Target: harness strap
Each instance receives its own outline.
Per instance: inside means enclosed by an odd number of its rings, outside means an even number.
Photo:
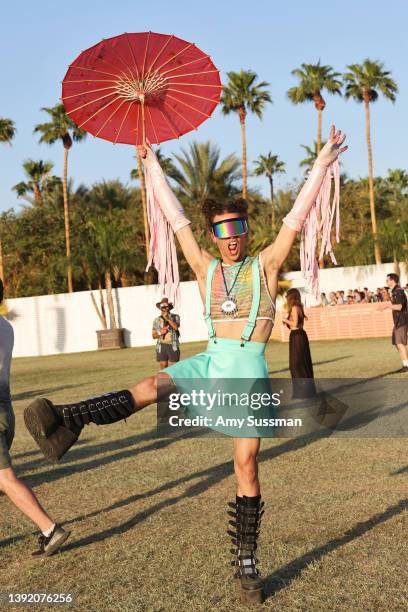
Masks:
[[[212,281],[214,274],[215,269],[219,262],[219,259],[214,259],[210,262],[207,273],[206,286],[205,311],[205,316],[204,316],[208,331],[209,337],[211,339],[215,337],[215,331],[213,323],[211,317],[211,297]]]
[[[261,286],[260,283],[259,258],[255,257],[252,263],[252,302],[248,320],[246,325],[241,335],[241,339],[242,341],[241,346],[243,346],[245,341],[249,341],[256,323],[256,319],[259,307],[260,301]]]

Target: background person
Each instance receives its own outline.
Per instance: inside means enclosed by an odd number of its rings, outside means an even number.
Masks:
[[[402,362],[401,372],[408,372],[407,332],[408,330],[408,301],[404,290],[399,285],[399,277],[396,273],[387,274],[387,284],[390,290],[390,300],[379,305],[378,307],[380,310],[391,309],[392,311],[394,326],[392,334],[392,343],[397,349],[400,355]]]
[[[345,295],[345,294],[344,290],[341,290],[340,293],[340,297],[342,301],[343,304],[347,304],[348,303],[348,299]]]
[[[163,297],[161,301],[155,305],[161,312],[160,316],[156,317],[153,322],[152,337],[157,340],[156,347],[156,358],[160,365],[161,370],[180,360],[179,337],[180,318],[179,315],[170,313],[174,305],[169,302],[167,297]]]
[[[32,554],[36,556],[42,555],[49,556],[56,552],[71,534],[55,523],[42,507],[31,489],[21,480],[16,475],[13,468],[10,453],[15,431],[15,418],[11,401],[9,378],[12,354],[14,342],[14,331],[12,326],[4,317],[0,316],[0,489],[18,509],[26,515],[39,529],[41,533],[39,537],[39,549]],[[3,283],[0,278],[0,303],[2,303],[4,290]]]
[[[330,303],[329,302],[325,293],[323,291],[321,294],[321,304],[322,306],[326,306]]]
[[[337,301],[335,292],[330,292],[329,295],[329,305],[332,306],[333,306],[337,305]]]
[[[354,297],[355,303],[360,303],[362,298],[361,299],[361,294],[359,290],[357,289],[355,290],[354,291]]]
[[[300,293],[297,288],[288,289],[287,296],[287,316],[281,321],[290,329],[289,344],[289,362],[292,379],[302,379],[298,385],[294,385],[293,390],[293,397],[307,397],[316,395],[316,389],[314,383],[310,379],[314,378],[313,368],[308,337],[304,327],[304,322],[307,317],[304,312]]]
[[[160,382],[179,393],[191,390],[191,381],[215,379],[221,382],[226,379],[239,379],[250,394],[254,379],[269,387],[268,368],[265,356],[265,348],[273,330],[279,273],[305,223],[331,165],[347,147],[342,147],[345,137],[332,126],[330,137],[321,150],[293,206],[286,216],[277,237],[256,256],[247,256],[248,206],[244,199],[220,202],[210,199],[204,202],[203,210],[213,244],[218,248],[219,257],[215,258],[198,244],[180,203],[172,192],[158,161],[151,148],[139,147],[144,165],[148,167],[157,201],[176,235],[186,259],[196,276],[204,305],[209,337],[207,349],[137,383],[133,387],[68,404],[56,405],[46,398],[38,398],[27,407],[24,414],[26,426],[46,456],[52,459],[59,458],[75,443],[83,427],[91,422],[101,425],[120,421],[158,400]],[[232,539],[234,575],[242,596],[253,603],[262,601],[262,582],[257,565],[256,551],[264,505],[258,475],[258,457],[261,436],[256,429],[253,437],[239,437],[232,429],[235,474],[237,482],[235,502],[228,503],[234,520],[229,522],[228,532]]]
[[[382,302],[390,302],[391,300],[390,293],[388,287],[383,287],[382,289],[381,287]]]

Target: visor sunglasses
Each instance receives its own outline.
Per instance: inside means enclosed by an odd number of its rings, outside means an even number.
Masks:
[[[213,233],[216,238],[229,238],[235,236],[245,235],[248,231],[247,222],[245,218],[233,218],[227,219],[212,224],[212,229]]]

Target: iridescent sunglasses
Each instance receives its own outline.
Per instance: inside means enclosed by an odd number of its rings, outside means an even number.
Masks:
[[[212,224],[212,230],[216,238],[229,238],[235,236],[245,235],[248,231],[248,227],[247,222],[245,218],[229,218]]]

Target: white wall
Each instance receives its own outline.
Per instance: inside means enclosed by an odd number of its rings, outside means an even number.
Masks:
[[[319,282],[320,292],[325,292],[327,296],[332,291],[344,290],[346,294],[349,289],[356,290],[354,289],[362,290],[365,286],[370,290],[376,290],[377,288],[386,286],[386,275],[396,271],[393,263],[386,264],[330,268],[319,270]],[[307,306],[313,306],[317,303],[313,296],[305,292],[305,282],[300,271],[285,273],[285,278],[292,281],[292,286],[300,289],[303,294],[303,298]],[[402,285],[405,285],[408,281],[407,269],[400,263],[400,280]]]
[[[14,357],[43,355],[97,350],[96,329],[101,329],[100,322],[91,300],[89,291],[74,293],[12,299],[7,300],[8,318],[14,327],[15,339]],[[155,305],[162,297],[156,286],[137,286],[114,290],[114,296],[117,308],[119,327],[125,328],[125,344],[130,347],[151,345],[155,343],[151,336],[152,322],[159,312]],[[206,339],[206,328],[202,315],[203,309],[196,281],[181,283],[181,308],[173,311],[181,315],[181,340],[186,342]],[[98,292],[94,291],[95,299],[99,302]]]
[[[14,357],[32,356],[97,350],[96,330],[101,326],[88,291],[75,293],[13,299],[7,300],[8,316],[15,330],[15,342]],[[131,347],[151,345],[155,342],[151,337],[151,326],[153,318],[159,313],[154,304],[161,299],[161,294],[156,286],[139,286],[118,289],[113,292],[117,306],[119,326],[125,328],[125,344]],[[377,266],[367,266],[327,269],[320,271],[320,289],[325,292],[342,289],[346,290],[367,287],[374,289],[385,284],[385,275],[395,270],[392,263]],[[203,309],[196,281],[181,282],[181,308],[173,312],[179,312],[181,319],[181,340],[185,342],[203,340],[208,337],[203,317]],[[284,276],[292,281],[292,286],[303,288],[304,282],[300,272],[292,272]],[[311,295],[303,295],[307,306],[313,305],[314,301]],[[407,283],[407,274],[401,270],[403,284]],[[94,291],[95,298],[99,301],[98,292]]]

